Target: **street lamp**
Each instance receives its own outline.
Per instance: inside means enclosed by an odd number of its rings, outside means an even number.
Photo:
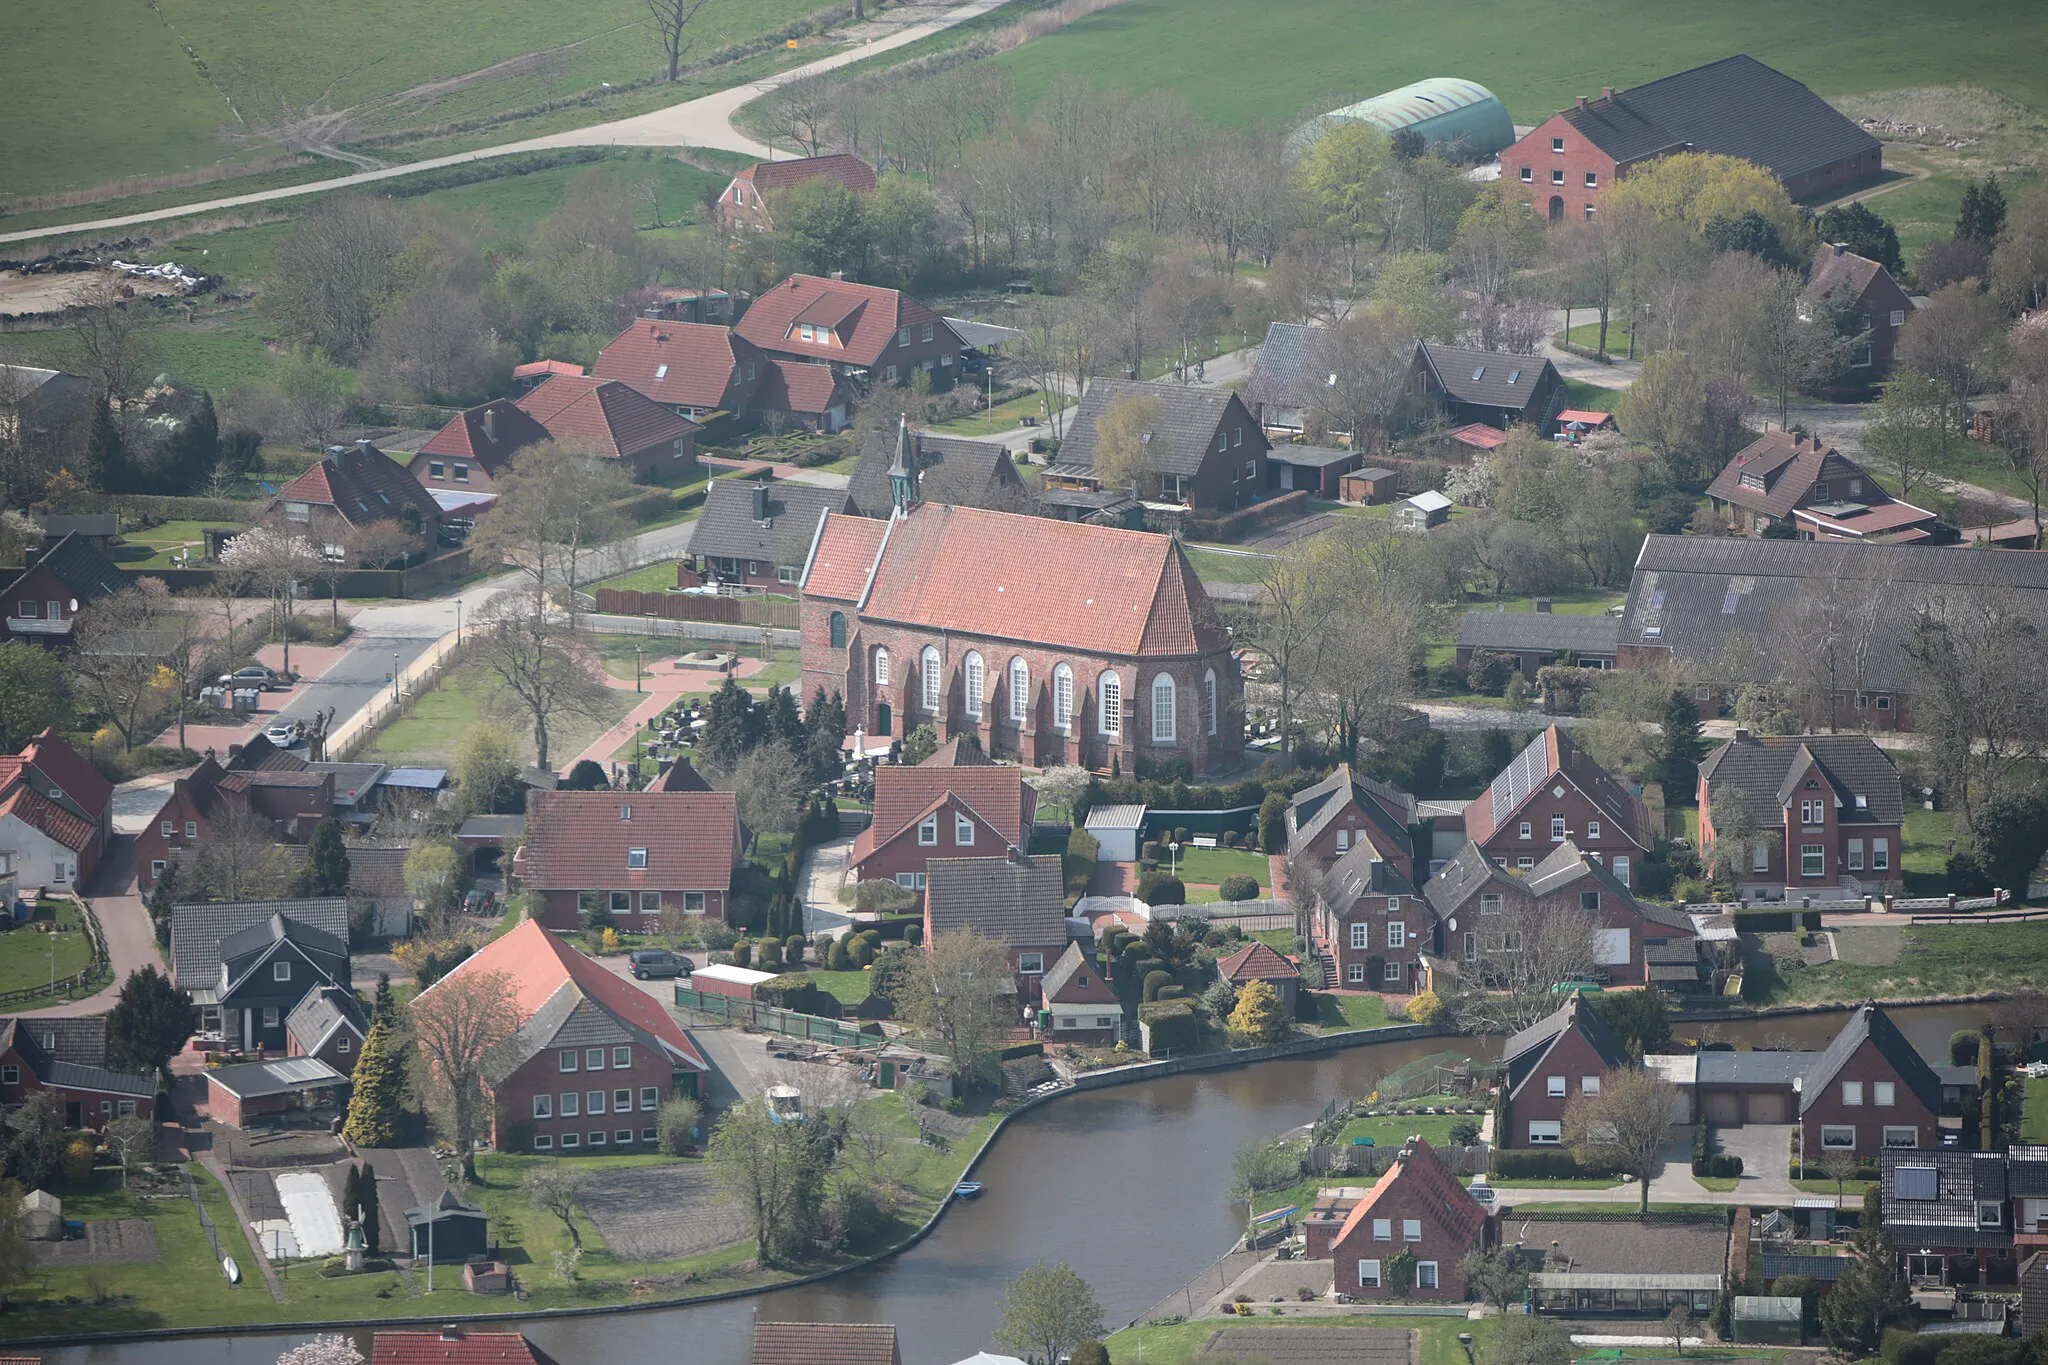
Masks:
[[[1167,847],[1169,854],[1169,877],[1177,876],[1177,856],[1181,849],[1181,845],[1175,841],[1169,841]]]
[[[458,646],[460,645],[462,637],[462,602],[458,596],[454,603],[456,622],[456,630]]]
[[[644,646],[636,643],[635,649],[636,657],[636,666],[635,689],[637,694],[642,691],[642,674],[644,651]]]
[[[399,700],[399,679],[400,657],[399,652],[393,651],[392,685],[393,699],[395,705]]]

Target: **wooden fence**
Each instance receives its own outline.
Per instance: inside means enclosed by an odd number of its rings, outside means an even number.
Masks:
[[[56,996],[69,997],[80,991],[92,988],[96,980],[110,968],[103,933],[95,915],[82,897],[67,897],[91,945],[91,956],[86,967],[80,971],[55,980],[0,993],[0,1007],[11,1007]],[[26,932],[18,928],[15,933]]]
[[[598,588],[594,593],[597,612],[601,614],[656,617],[669,620],[751,625],[793,630],[801,627],[800,604],[757,596],[721,596]]]

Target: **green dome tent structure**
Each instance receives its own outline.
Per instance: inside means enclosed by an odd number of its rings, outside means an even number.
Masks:
[[[1474,81],[1453,77],[1431,77],[1332,111],[1302,125],[1289,138],[1289,151],[1297,155],[1318,140],[1333,122],[1347,120],[1370,123],[1389,136],[1411,129],[1431,147],[1460,148],[1470,160],[1489,160],[1515,141],[1514,127],[1505,106],[1490,90]]]

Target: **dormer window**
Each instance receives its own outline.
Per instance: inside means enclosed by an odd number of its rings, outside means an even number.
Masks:
[[[292,976],[291,965],[288,961],[275,961],[273,965],[273,980],[277,982],[289,982]]]
[[[1817,501],[1824,502],[1828,501],[1830,496],[1830,485],[1824,481],[1813,484],[1813,496]]]
[[[648,865],[648,850],[644,848],[634,848],[628,850],[627,859],[627,870],[645,870]]]

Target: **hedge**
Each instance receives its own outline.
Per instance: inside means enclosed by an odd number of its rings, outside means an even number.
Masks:
[[[1734,914],[1738,932],[1756,933],[1805,931],[1818,933],[1822,928],[1822,912],[1817,910],[1785,910],[1767,911],[1736,910]]]
[[[1492,1174],[1503,1177],[1534,1179],[1566,1179],[1614,1175],[1614,1171],[1583,1166],[1567,1152],[1547,1150],[1496,1150],[1493,1155]]]
[[[1148,1002],[1139,1009],[1139,1022],[1148,1029],[1152,1052],[1189,1050],[1196,1045],[1199,1035],[1198,1024],[1192,1004],[1182,999]]]

